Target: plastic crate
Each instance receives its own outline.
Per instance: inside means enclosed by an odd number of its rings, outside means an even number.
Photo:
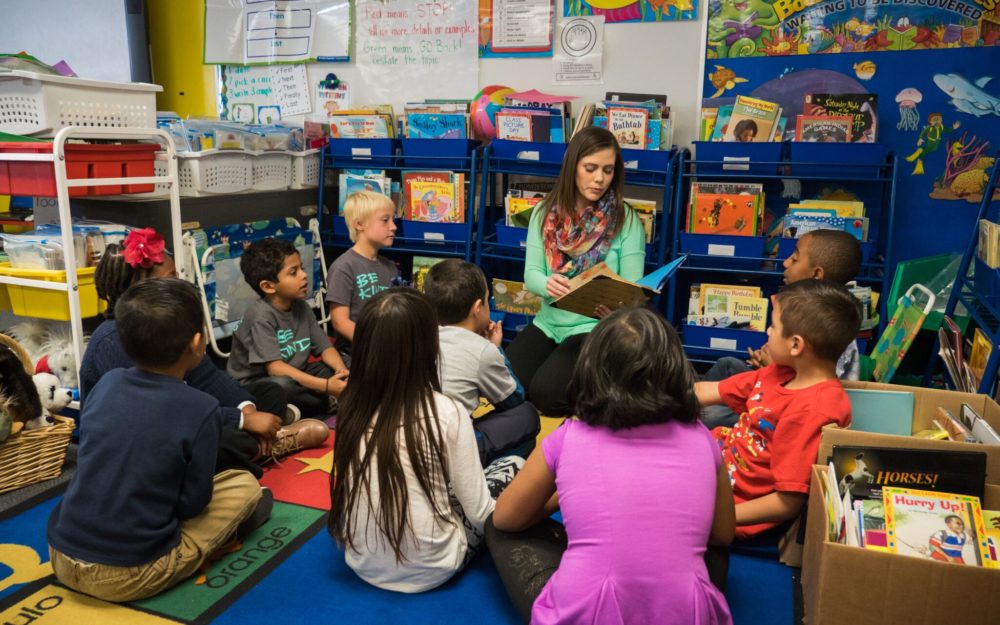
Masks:
[[[292,156],[289,152],[275,151],[273,152],[257,152],[252,154],[252,180],[251,191],[267,191],[288,189],[292,179]]]
[[[467,238],[467,223],[441,222],[430,222],[402,220],[401,229],[403,237],[410,239],[421,239],[428,242],[464,242]]]
[[[759,258],[763,257],[765,238],[761,236],[743,236],[681,233],[681,251],[686,253],[702,255],[715,256],[722,258],[730,257]]]
[[[326,148],[331,156],[342,159],[386,161],[395,156],[399,148],[399,141],[395,139],[330,139]]]
[[[493,154],[496,158],[506,160],[500,167],[510,170],[522,170],[528,173],[558,173],[561,167],[567,145],[564,143],[530,142],[497,139],[492,142]]]
[[[501,219],[495,226],[497,243],[504,246],[526,248],[526,241],[529,229],[520,227],[506,226]]]
[[[94,145],[89,144],[64,144],[67,179],[135,177],[146,177],[154,175],[154,164],[155,154],[161,147],[156,144]],[[54,167],[53,163],[33,161],[0,161],[0,194],[52,197],[57,195]],[[90,195],[117,195],[123,193],[138,193],[152,191],[154,184],[135,184],[131,185],[106,185],[91,187],[73,187],[68,189],[70,197]],[[53,144],[49,142],[0,142],[0,153],[44,154],[53,152]]]
[[[780,142],[700,142],[694,142],[698,174],[721,174],[774,175],[778,173],[784,144]]]
[[[874,178],[878,178],[886,161],[887,145],[878,143],[830,143],[808,142],[790,142],[789,159],[791,163],[791,176],[808,176]]]
[[[621,150],[626,172],[633,170],[664,172],[672,155],[672,151],[668,150],[649,150],[627,149],[624,148]]]
[[[318,148],[301,152],[295,152],[291,153],[292,159],[292,176],[291,183],[289,188],[294,189],[314,188],[318,186],[320,165],[320,157]]]
[[[436,169],[468,169],[470,156],[479,144],[477,141],[465,139],[417,139],[401,139],[401,148],[405,167]]]
[[[7,284],[6,289],[13,313],[20,316],[34,317],[53,320],[70,320],[68,297],[66,292],[27,286]],[[85,318],[94,317],[101,311],[94,281],[95,267],[88,267],[77,270],[81,316]],[[42,280],[52,282],[66,282],[66,271],[53,270],[17,269],[11,267],[9,263],[0,263],[0,275],[28,279]]]
[[[90,80],[17,70],[0,70],[0,131],[18,134],[52,137],[61,127],[72,126],[113,128],[154,128],[156,124],[156,93],[163,89],[158,85],[141,83],[124,83]]]
[[[767,342],[767,332],[761,332],[728,328],[709,327],[692,325],[682,325],[683,344],[688,346],[724,350],[736,351],[746,353],[748,348],[758,349]]]
[[[238,193],[250,190],[253,183],[253,155],[242,151],[209,150],[201,152],[179,154],[178,179],[179,188],[181,196],[205,196],[219,194]]]

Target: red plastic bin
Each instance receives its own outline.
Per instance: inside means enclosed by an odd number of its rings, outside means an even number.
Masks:
[[[66,144],[66,169],[68,179],[135,177],[150,177],[154,175],[155,154],[161,146],[154,144],[104,145],[76,144]],[[0,194],[52,197],[56,196],[54,165],[48,162],[16,161],[0,161]],[[153,191],[154,184],[133,184],[69,188],[69,196],[98,195],[115,195],[125,193],[140,193]],[[0,142],[0,153],[51,153],[53,144],[48,142]]]

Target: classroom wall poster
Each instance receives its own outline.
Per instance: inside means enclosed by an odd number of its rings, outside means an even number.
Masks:
[[[362,78],[375,101],[395,102],[404,94],[407,101],[435,98],[470,98],[478,85],[478,5],[471,0],[358,0],[355,9],[356,25],[356,62]]]
[[[715,59],[761,56],[776,56],[980,47],[996,46],[1000,40],[1000,4],[995,0],[795,0],[709,0],[708,12],[707,58]]]
[[[555,54],[553,58],[554,84],[603,84],[603,46],[604,16],[574,17],[560,23]]]
[[[607,24],[625,22],[659,22],[689,20],[697,19],[697,0],[564,0],[564,17],[589,16],[603,16]]]
[[[204,64],[269,64],[314,61],[349,61],[351,20],[349,0],[206,0],[204,18]]]
[[[219,94],[219,113],[220,119],[250,123],[268,124],[293,115],[307,114],[312,110],[305,66],[301,64],[264,66],[222,65],[220,69]]]
[[[485,58],[494,57],[543,57],[552,55],[554,17],[555,13],[554,0],[479,0],[479,56]]]

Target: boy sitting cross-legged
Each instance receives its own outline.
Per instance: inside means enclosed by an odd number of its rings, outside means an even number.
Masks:
[[[481,461],[484,467],[493,460],[519,447],[533,444],[540,427],[538,411],[531,403],[526,402],[523,389],[512,373],[500,346],[503,329],[489,318],[489,292],[483,272],[476,265],[459,259],[448,259],[435,264],[429,271],[424,284],[425,293],[436,309],[439,325],[441,387],[444,393],[457,399],[470,414],[477,408],[481,396],[494,405],[494,411],[475,420],[473,424]],[[530,446],[517,450],[522,454],[530,453]]]
[[[399,273],[395,263],[379,254],[380,250],[393,244],[396,228],[394,220],[395,206],[389,197],[372,191],[358,191],[349,195],[344,203],[343,214],[353,246],[338,257],[329,268],[326,300],[330,303],[331,320],[338,337],[337,348],[349,354],[357,319],[364,304],[376,294],[395,285]]]
[[[811,467],[815,462],[822,428],[831,422],[845,428],[851,421],[851,406],[836,374],[837,359],[849,342],[854,340],[861,321],[861,304],[844,286],[823,280],[802,280],[785,286],[773,299],[772,323],[768,330],[768,350],[772,360],[770,365],[734,376],[720,382],[696,382],[695,391],[702,406],[724,403],[740,415],[735,427],[717,427],[711,432],[719,442],[733,487],[736,509],[737,538],[748,538],[796,517],[804,504],[809,488]]]
[[[260,381],[276,382],[285,390],[288,403],[297,406],[303,416],[314,416],[329,413],[331,400],[341,394],[347,382],[348,370],[306,302],[308,278],[295,245],[287,241],[272,238],[253,242],[241,256],[241,270],[246,281],[261,296],[246,311],[239,327],[233,335],[232,348],[227,368],[229,375],[252,390],[254,384]],[[327,427],[317,420],[317,430]],[[318,357],[320,361],[310,362],[310,355]]]
[[[241,537],[268,518],[272,501],[248,471],[228,469],[213,476],[223,419],[218,400],[185,384],[183,376],[201,362],[206,353],[202,307],[195,287],[176,278],[141,281],[125,292],[114,307],[120,341],[135,367],[110,370],[92,389],[83,412],[88,425],[81,434],[77,469],[62,500],[56,506],[48,522],[49,553],[56,578],[70,588],[108,601],[121,602],[155,595],[194,574],[205,560],[237,533]]]

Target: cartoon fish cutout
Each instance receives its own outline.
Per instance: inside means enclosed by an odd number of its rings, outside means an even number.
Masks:
[[[716,64],[714,72],[708,74],[709,82],[718,90],[710,97],[715,98],[723,94],[726,90],[730,90],[734,88],[736,84],[748,82],[746,78],[741,78],[736,76],[734,71],[728,68]]]
[[[876,64],[871,61],[861,61],[853,65],[857,77],[862,80],[869,80],[876,74]]]
[[[983,77],[972,83],[959,74],[936,74],[933,78],[935,84],[951,98],[950,103],[959,111],[979,117],[986,115],[1000,115],[1000,98],[987,94],[983,89],[992,77]]]

